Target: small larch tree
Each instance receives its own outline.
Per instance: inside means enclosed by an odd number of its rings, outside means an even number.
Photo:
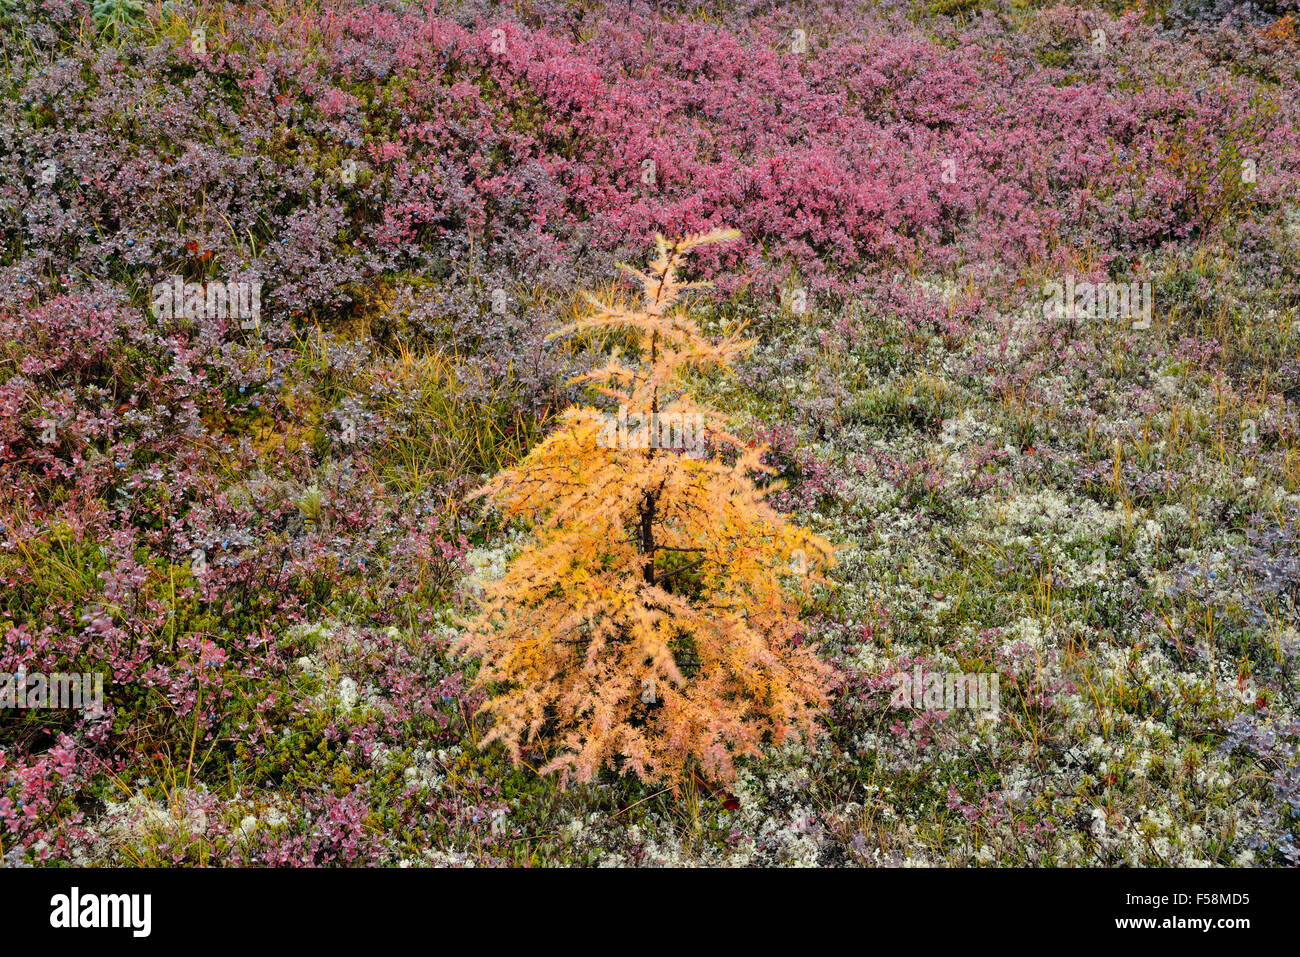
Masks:
[[[790,523],[764,499],[779,483],[769,478],[761,489],[754,479],[774,472],[762,460],[766,447],[741,441],[724,431],[720,414],[692,401],[684,372],[727,365],[750,344],[733,334],[712,342],[703,335],[682,300],[683,291],[703,283],[682,282],[677,274],[692,248],[736,237],[735,231],[718,230],[673,241],[656,237],[657,254],[646,273],[623,266],[641,283],[640,303],[590,298],[591,310],[556,334],[619,332],[627,350],[580,378],[619,406],[617,415],[582,406],[566,409],[555,430],[514,467],[501,473],[481,490],[506,518],[526,523],[534,538],[499,580],[484,584],[478,613],[467,621],[458,648],[483,659],[477,681],[494,692],[480,709],[494,720],[485,741],[503,740],[517,763],[525,746],[540,746],[554,754],[541,770],[588,780],[603,766],[676,787],[694,772],[721,784],[735,778],[735,759],[794,733],[813,738],[832,672],[805,641],[798,614],[808,591],[834,559],[826,541]]]

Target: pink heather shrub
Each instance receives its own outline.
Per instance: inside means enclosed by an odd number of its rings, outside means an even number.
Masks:
[[[274,23],[266,12],[244,9],[205,53],[124,43],[123,47],[15,50],[19,94],[5,103],[14,146],[0,155],[7,185],[0,199],[10,245],[21,239],[26,254],[0,277],[8,287],[71,271],[114,277],[161,271],[190,243],[210,253],[209,268],[258,273],[275,305],[290,312],[341,307],[355,283],[394,267],[446,269],[478,249],[526,274],[541,243],[577,266],[593,256],[630,255],[656,231],[678,234],[727,223],[743,229],[745,244],[718,254],[743,262],[746,281],[767,292],[793,266],[816,291],[845,292],[864,273],[901,267],[954,268],[970,261],[1018,263],[1060,257],[1062,236],[1123,255],[1217,228],[1228,213],[1264,215],[1295,188],[1300,153],[1294,97],[1228,69],[1131,15],[1117,21],[1091,10],[1048,8],[1027,34],[953,26],[939,44],[903,22],[830,6],[816,10],[806,55],[791,52],[788,19],[776,10],[725,27],[632,10],[563,30],[572,14],[539,4],[514,21],[465,10],[453,16],[358,2],[321,23],[302,13]],[[1089,32],[1104,27],[1110,40],[1104,60],[1090,53]],[[36,169],[48,157],[60,163],[56,183],[41,184]],[[1256,183],[1241,182],[1240,163],[1249,158],[1260,171]],[[135,134],[125,142],[116,132],[128,114]],[[344,160],[358,164],[355,182],[345,183]],[[176,216],[198,194],[203,209]]]
[[[102,284],[92,292],[59,294],[38,306],[15,305],[0,313],[0,581],[5,596],[0,624],[0,673],[98,672],[104,676],[105,712],[7,710],[0,714],[0,738],[17,746],[0,758],[0,824],[7,846],[72,839],[45,829],[56,820],[75,824],[70,802],[83,775],[184,759],[167,743],[191,734],[208,755],[236,760],[231,741],[252,757],[266,752],[269,736],[302,705],[291,662],[301,645],[286,637],[293,624],[321,617],[337,593],[372,597],[378,623],[390,623],[403,596],[436,594],[454,579],[463,547],[440,532],[439,519],[418,501],[393,497],[370,474],[364,460],[341,448],[342,460],[327,464],[316,452],[296,384],[301,355],[284,344],[252,338],[231,321],[159,320]],[[321,515],[305,522],[302,499],[310,486],[323,486]]]

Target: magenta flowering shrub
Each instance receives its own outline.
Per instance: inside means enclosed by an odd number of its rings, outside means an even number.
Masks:
[[[814,6],[806,53],[793,53],[789,16],[775,10],[722,27],[633,7],[629,14],[574,23],[572,14],[538,5],[518,22],[470,6],[457,14],[359,3],[326,21],[242,9],[202,53],[128,36],[119,46],[94,46],[88,39],[15,50],[14,96],[8,97],[0,216],[8,245],[25,252],[3,272],[3,284],[46,283],[42,277],[76,270],[114,278],[161,272],[193,249],[205,269],[261,275],[279,314],[342,308],[353,285],[393,269],[447,270],[479,249],[523,276],[557,260],[578,267],[602,255],[628,256],[657,231],[680,234],[726,223],[742,229],[746,242],[724,255],[741,263],[743,281],[768,289],[794,265],[815,290],[844,291],[862,274],[888,269],[1057,259],[1063,237],[1124,255],[1221,227],[1228,214],[1264,216],[1295,187],[1298,168],[1294,96],[1223,67],[1131,15],[1117,21],[1091,10],[1050,7],[1024,35],[950,26],[942,44],[896,21]],[[1105,57],[1090,52],[1094,28],[1109,36]],[[57,164],[53,183],[39,175],[46,161]],[[1246,160],[1258,171],[1250,183],[1241,178]]]
[[[214,760],[233,760],[232,743],[260,755],[301,696],[293,681],[291,625],[320,616],[342,592],[373,602],[376,622],[391,622],[402,596],[439,594],[453,580],[463,546],[440,527],[438,513],[388,493],[349,448],[332,446],[307,404],[301,354],[284,344],[241,331],[236,320],[163,320],[127,303],[121,292],[101,284],[92,292],[59,294],[37,306],[15,306],[0,314],[0,486],[1,673],[101,673],[105,681],[104,711],[6,711],[0,714],[0,734],[18,750],[7,752],[0,790],[8,844],[49,846],[51,818],[76,823],[66,803],[85,774],[139,770],[141,761],[180,761],[176,743],[189,736]]]

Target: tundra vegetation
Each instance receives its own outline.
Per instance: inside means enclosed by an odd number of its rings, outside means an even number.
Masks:
[[[1055,5],[1037,0],[522,0],[0,1],[0,675],[102,675],[102,708],[0,708],[0,856],[7,865],[1294,865],[1300,861],[1296,598],[1300,593],[1300,13],[1294,0],[1239,6],[1217,0]],[[641,444],[641,423],[672,431],[679,420],[692,440]]]

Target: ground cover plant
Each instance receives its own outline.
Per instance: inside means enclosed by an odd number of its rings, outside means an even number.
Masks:
[[[0,0],[0,858],[8,865],[610,865],[1293,866],[1300,862],[1296,602],[1300,589],[1300,286],[1300,13],[1295,3],[797,2],[214,0]],[[30,706],[31,676],[87,675],[103,683],[93,707]]]

